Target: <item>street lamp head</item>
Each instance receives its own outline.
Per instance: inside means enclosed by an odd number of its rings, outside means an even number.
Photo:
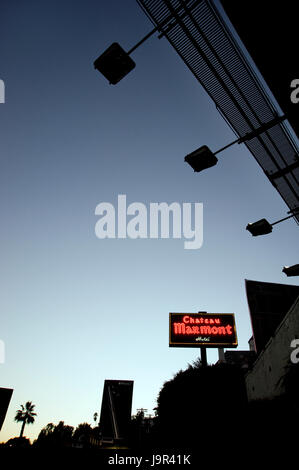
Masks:
[[[199,172],[213,166],[217,164],[218,160],[217,158],[211,150],[206,146],[203,146],[198,149],[187,155],[184,160],[193,168],[194,172]]]
[[[247,230],[254,236],[264,235],[272,232],[272,226],[266,219],[262,219],[258,221],[253,223],[249,223],[246,228],[246,230]]]
[[[290,266],[286,266],[281,270],[289,277],[294,276],[298,276],[299,274],[299,264],[295,264],[297,265]]]
[[[136,65],[134,61],[130,57],[122,48],[119,44],[115,42],[100,56],[94,61],[94,68],[101,72],[104,76],[109,82],[111,84],[115,85],[125,76],[132,70],[133,70]]]

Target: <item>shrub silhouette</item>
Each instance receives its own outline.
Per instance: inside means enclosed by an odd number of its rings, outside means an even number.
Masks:
[[[160,444],[169,447],[195,447],[200,442],[207,444],[217,429],[227,430],[242,426],[246,419],[247,397],[243,372],[239,368],[226,364],[217,364],[203,368],[199,365],[190,366],[184,371],[179,371],[172,380],[165,382],[159,394],[157,401],[157,423]]]

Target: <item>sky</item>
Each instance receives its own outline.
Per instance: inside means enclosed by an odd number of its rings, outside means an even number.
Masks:
[[[197,359],[200,353],[197,348],[168,348],[168,312],[202,312],[235,313],[239,349],[246,350],[252,333],[245,290],[245,279],[298,285],[296,278],[287,278],[282,272],[282,266],[296,264],[298,227],[292,219],[275,226],[271,235],[253,238],[245,229],[247,223],[266,217],[271,223],[285,216],[288,208],[247,149],[239,144],[220,154],[218,165],[201,173],[194,173],[183,157],[204,144],[216,151],[236,137],[217,111],[214,104],[167,41],[154,36],[132,54],[137,67],[114,87],[93,66],[93,61],[113,42],[119,42],[127,51],[152,29],[152,24],[134,0],[86,0],[82,1],[60,0],[1,0],[0,5],[0,78],[5,84],[5,103],[0,104],[0,198],[1,214],[0,237],[0,338],[5,344],[5,362],[0,365],[0,386],[15,389],[0,436],[0,442],[19,435],[21,424],[13,422],[16,410],[27,401],[35,403],[37,416],[34,424],[25,427],[25,435],[33,440],[47,423],[63,421],[74,427],[83,422],[93,423],[93,414],[100,411],[104,379],[134,380],[133,412],[142,407],[152,414],[162,384]],[[203,203],[203,243],[200,249],[184,249],[184,238],[99,239],[94,230],[99,217],[94,213],[99,203],[108,202],[117,209],[118,195],[126,195],[128,205],[137,201],[149,208],[151,203]],[[219,359],[217,350],[209,349],[207,362],[214,363]]]

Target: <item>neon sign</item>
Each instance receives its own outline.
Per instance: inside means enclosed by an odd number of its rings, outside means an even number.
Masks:
[[[169,313],[169,347],[238,347],[234,314],[196,313]]]

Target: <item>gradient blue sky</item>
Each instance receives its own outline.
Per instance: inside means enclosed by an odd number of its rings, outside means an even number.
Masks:
[[[152,413],[162,384],[199,356],[199,349],[168,348],[168,313],[194,311],[235,312],[240,349],[247,349],[251,332],[244,279],[297,284],[296,278],[287,279],[281,271],[283,266],[297,263],[298,228],[292,219],[275,227],[269,236],[254,238],[245,230],[247,223],[266,217],[270,222],[285,216],[287,207],[246,148],[238,145],[219,155],[219,165],[197,175],[184,161],[184,156],[205,143],[214,151],[235,138],[207,95],[165,39],[152,38],[132,55],[137,64],[135,70],[116,86],[111,86],[93,67],[93,62],[112,42],[117,41],[127,50],[153,27],[134,0],[62,0],[2,0],[0,8],[0,77],[6,84],[6,103],[0,105],[1,158],[0,187],[1,220],[0,311],[0,337],[6,345],[6,362],[0,365],[0,386],[13,388],[14,392],[0,436],[0,442],[19,434],[20,426],[12,421],[19,406],[29,400],[36,404],[37,421],[25,429],[25,435],[33,440],[47,423],[61,421],[74,426],[82,422],[92,422],[93,412],[100,412],[104,379],[134,379],[133,412],[142,406]],[[204,209],[204,243],[200,250],[184,250],[182,239],[99,240],[95,235],[95,208],[101,201],[116,204],[118,194],[126,194],[128,202],[202,202]],[[208,351],[208,361],[217,361],[217,349]]]

